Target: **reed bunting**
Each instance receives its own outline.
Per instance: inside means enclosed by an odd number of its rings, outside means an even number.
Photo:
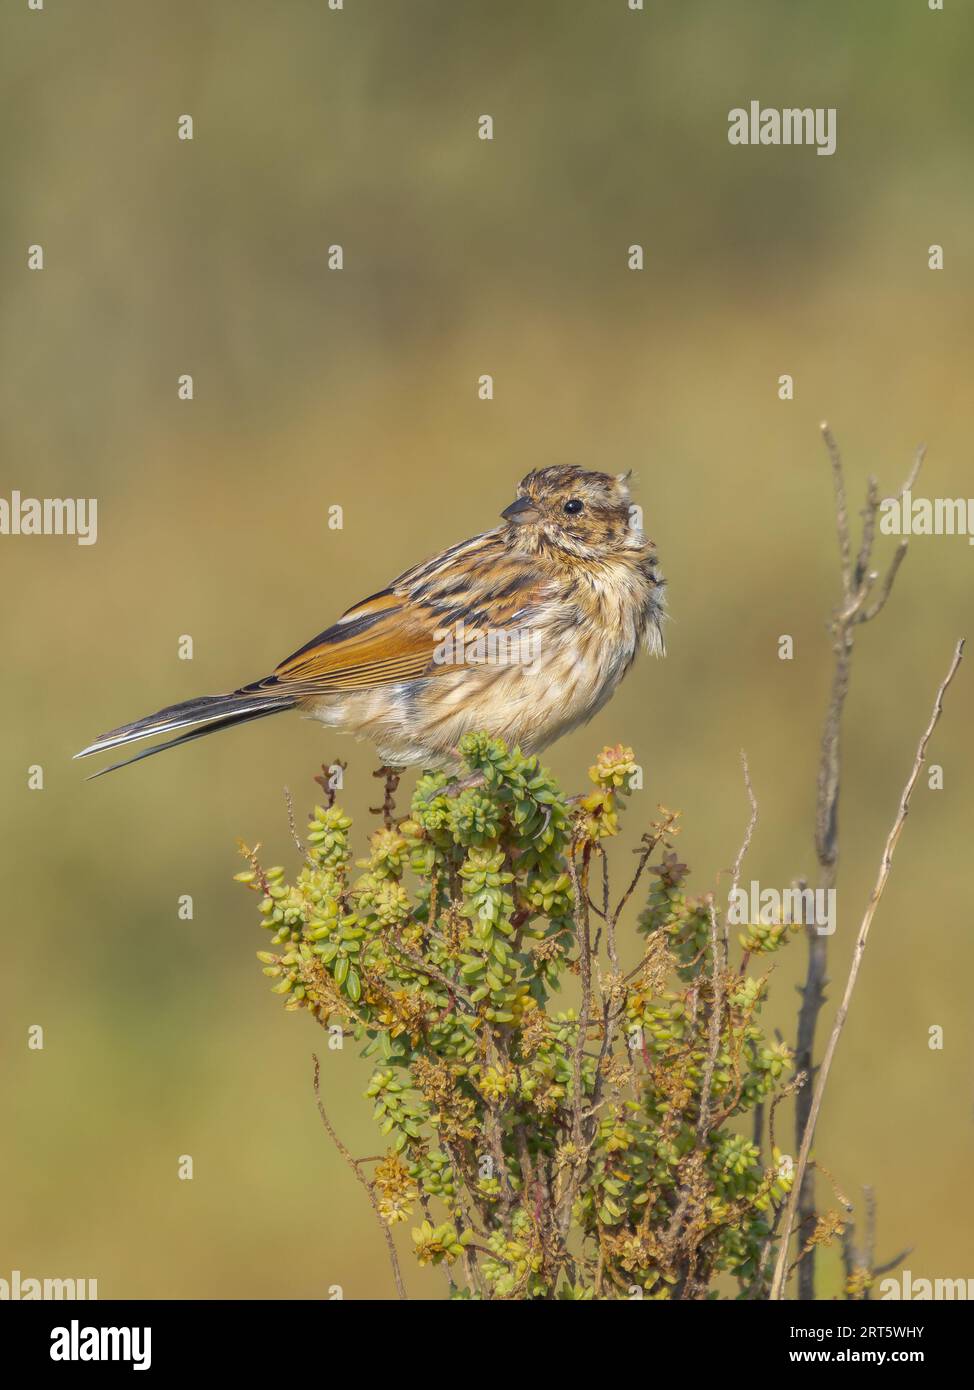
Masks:
[[[351,608],[335,623],[281,663],[271,675],[232,692],[185,701],[102,735],[76,756],[82,757],[182,728],[188,731],[101,770],[96,776],[212,732],[294,708],[336,730],[372,740],[386,768],[444,768],[456,763],[458,742],[466,731],[485,731],[530,754],[539,751],[601,710],[633,663],[640,644],[653,654],[663,652],[664,581],[657,567],[656,546],[631,522],[628,475],[612,476],[571,466],[553,466],[530,473],[520,484],[517,499],[500,514],[504,524],[443,551]]]

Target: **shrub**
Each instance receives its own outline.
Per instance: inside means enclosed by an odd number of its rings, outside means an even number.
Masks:
[[[663,809],[641,837],[633,877],[616,902],[612,898],[605,843],[616,835],[636,768],[629,748],[605,748],[590,771],[592,791],[569,802],[539,762],[479,733],[462,741],[466,777],[451,786],[443,773],[420,777],[408,817],[372,833],[367,857],[351,868],[350,818],[335,804],[316,807],[308,829],[305,862],[293,879],[280,867],[262,870],[255,850],[241,879],[260,895],[260,920],[272,939],[259,958],[288,1010],[307,1011],[326,1029],[352,1035],[374,1067],[365,1092],[388,1150],[368,1176],[338,1141],[386,1228],[410,1221],[416,1260],[445,1267],[454,1298],[681,1298],[765,1296],[776,1216],[791,1184],[791,1162],[773,1146],[773,1106],[766,1152],[762,1153],[764,1102],[795,1087],[783,1081],[793,1059],[787,1045],[767,1039],[759,1023],[768,975],[751,969],[783,946],[790,931],[745,928],[737,966],[712,896],[687,893],[688,869],[673,850],[680,814]]]

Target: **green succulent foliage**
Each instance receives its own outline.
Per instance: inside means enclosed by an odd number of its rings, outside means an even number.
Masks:
[[[460,743],[464,766],[456,784],[440,772],[419,777],[408,816],[371,834],[366,857],[352,861],[349,818],[336,806],[316,807],[307,831],[305,860],[293,878],[280,867],[262,870],[254,851],[240,880],[260,895],[259,915],[272,946],[257,955],[288,1010],[308,1010],[321,1025],[350,1033],[374,1066],[365,1093],[388,1149],[370,1184],[381,1216],[392,1225],[418,1212],[412,1243],[419,1263],[447,1267],[453,1298],[603,1298],[713,1296],[720,1274],[731,1276],[743,1296],[758,1279],[776,1208],[787,1196],[791,1168],[776,1151],[764,1159],[740,1119],[780,1089],[793,1062],[788,1048],[767,1039],[758,1021],[767,983],[712,957],[712,902],[686,893],[687,869],[670,849],[676,816],[655,823],[649,848],[662,856],[643,878],[636,931],[618,941],[628,951],[625,970],[606,956],[606,923],[589,916],[597,880],[588,876],[617,827],[637,771],[630,749],[605,749],[589,773],[594,789],[570,803],[538,760],[480,733]]]

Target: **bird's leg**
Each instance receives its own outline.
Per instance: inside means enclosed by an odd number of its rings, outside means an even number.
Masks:
[[[376,778],[383,778],[385,793],[383,804],[379,807],[370,807],[370,813],[383,816],[384,825],[386,829],[392,829],[394,822],[395,805],[394,796],[401,778],[401,771],[384,765],[371,774]]]

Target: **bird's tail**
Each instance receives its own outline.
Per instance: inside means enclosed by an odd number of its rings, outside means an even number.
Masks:
[[[229,727],[293,708],[295,701],[293,696],[256,685],[227,694],[200,697],[171,706],[104,734],[74,756],[80,758],[182,728],[188,731],[145,750],[92,774],[92,779],[157,753]]]

